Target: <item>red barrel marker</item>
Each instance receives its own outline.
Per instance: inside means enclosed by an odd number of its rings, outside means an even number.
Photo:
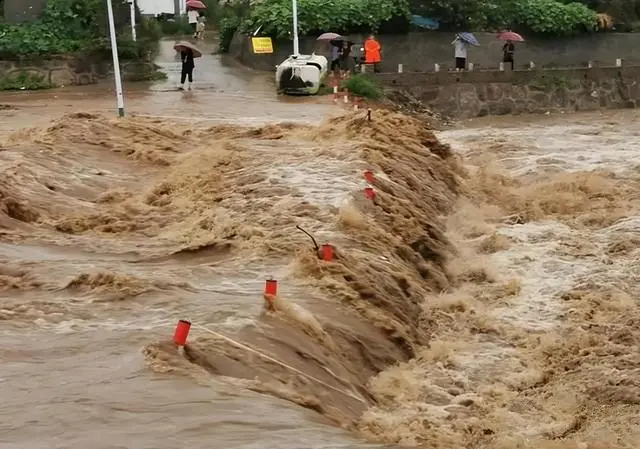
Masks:
[[[334,246],[330,244],[323,244],[321,247],[322,260],[326,262],[330,262],[333,260],[334,254]]]
[[[376,193],[374,189],[371,187],[367,187],[364,189],[364,193],[367,199],[372,200],[376,197]]]
[[[364,177],[368,183],[373,183],[375,180],[375,178],[372,170],[366,170],[364,173]]]
[[[269,295],[276,296],[277,294],[278,281],[274,279],[269,279],[267,280],[266,280],[264,293],[265,295]]]
[[[176,327],[173,339],[175,344],[178,346],[183,346],[186,344],[189,333],[190,332],[191,322],[184,320],[179,320],[179,321]]]

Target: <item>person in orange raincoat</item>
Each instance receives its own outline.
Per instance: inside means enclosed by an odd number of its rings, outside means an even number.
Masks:
[[[379,42],[375,39],[374,35],[370,35],[364,44],[365,56],[365,64],[372,64],[374,67],[374,72],[377,73],[379,72],[379,64],[381,61],[381,46]]]

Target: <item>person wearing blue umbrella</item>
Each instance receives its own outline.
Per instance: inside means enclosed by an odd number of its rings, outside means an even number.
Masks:
[[[461,38],[460,34],[456,34],[456,38],[451,42],[455,49],[455,71],[466,70],[467,53],[468,47],[469,44]]]

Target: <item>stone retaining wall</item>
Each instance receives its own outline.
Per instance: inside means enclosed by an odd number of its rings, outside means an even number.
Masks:
[[[480,116],[561,111],[583,111],[604,108],[634,108],[640,103],[640,66],[634,67],[611,67],[537,70],[495,71],[382,74],[375,75],[386,88],[406,91],[434,111],[450,117],[467,118]]]
[[[51,57],[47,59],[14,61],[0,60],[0,78],[15,78],[23,74],[31,74],[56,87],[71,85],[83,85],[92,84],[113,76],[113,66],[111,62],[88,57],[61,56],[59,57]],[[157,66],[151,62],[139,61],[121,61],[121,73],[124,81],[137,81],[143,79],[148,79],[149,75],[157,70]]]

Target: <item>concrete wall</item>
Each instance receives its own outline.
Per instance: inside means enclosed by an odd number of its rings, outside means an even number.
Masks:
[[[4,0],[4,17],[7,22],[14,23],[20,23],[38,18],[46,6],[46,0]]]
[[[585,67],[589,60],[605,65],[613,65],[618,57],[634,65],[640,64],[640,33],[619,34],[613,33],[599,33],[571,39],[531,39],[524,43],[516,43],[516,67],[528,66],[529,61],[534,61],[538,67]],[[386,72],[396,71],[399,63],[404,64],[404,70],[417,72],[432,71],[435,63],[440,64],[444,70],[453,66],[454,54],[451,44],[453,33],[431,32],[400,35],[386,35],[378,36],[383,48],[383,62],[380,68]],[[291,42],[285,41],[275,42],[276,52],[272,55],[254,55],[251,50],[250,40],[244,36],[236,35],[229,52],[244,64],[259,70],[273,70],[274,66],[282,61],[290,54],[292,47]],[[500,62],[502,42],[496,40],[496,34],[482,33],[475,33],[482,46],[469,50],[469,62],[473,62],[476,68],[496,68]],[[316,47],[319,53],[328,54],[327,47],[317,43],[314,38],[302,38],[301,43],[301,52],[309,53]],[[353,42],[363,42],[363,36],[353,36]]]
[[[466,118],[489,115],[498,115],[563,111],[567,112],[591,110],[603,108],[635,108],[640,102],[640,67],[628,67],[557,69],[505,72],[495,71],[386,74],[376,75],[388,89],[406,91],[426,105],[429,109],[449,117]]]
[[[0,79],[7,78],[16,79],[21,73],[28,73],[40,77],[46,82],[54,86],[83,85],[94,84],[113,75],[113,66],[110,62],[84,57],[58,57],[28,61],[6,61],[0,60]],[[157,67],[154,63],[146,62],[121,61],[121,73],[124,81],[135,81],[143,79],[149,79],[150,74],[156,71]]]

